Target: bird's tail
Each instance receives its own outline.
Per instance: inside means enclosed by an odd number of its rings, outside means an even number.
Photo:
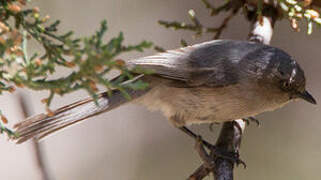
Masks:
[[[32,138],[39,140],[59,130],[69,126],[86,119],[92,116],[99,114],[103,112],[109,111],[129,101],[122,95],[120,91],[114,90],[110,98],[107,92],[99,94],[97,101],[98,106],[92,98],[88,98],[74,103],[63,107],[56,110],[51,114],[48,115],[44,114],[40,114],[29,118],[19,123],[15,124],[16,131],[17,137],[15,137],[16,143],[20,144]],[[132,90],[128,92],[131,96],[132,99],[138,97],[147,91],[134,91]]]

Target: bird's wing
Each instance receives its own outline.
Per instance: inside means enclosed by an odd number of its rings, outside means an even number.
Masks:
[[[193,87],[206,85],[207,86],[225,86],[239,82],[238,81],[238,68],[236,68],[237,64],[249,50],[247,49],[258,47],[253,43],[244,41],[224,40],[215,40],[174,50],[171,50],[151,56],[135,59],[127,62],[131,66],[137,66],[148,69],[153,70],[156,75],[166,78],[181,81],[185,83],[185,85]]]

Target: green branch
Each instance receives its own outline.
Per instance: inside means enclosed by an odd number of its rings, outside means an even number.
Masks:
[[[141,81],[134,81],[125,86],[120,81],[111,83],[106,77],[112,69],[118,71],[122,79],[132,79],[139,74],[147,74],[151,72],[143,70],[131,69],[127,69],[123,60],[115,60],[119,55],[128,52],[136,51],[140,52],[152,46],[151,42],[144,41],[134,45],[124,45],[124,36],[121,31],[118,36],[113,38],[106,42],[104,38],[108,29],[106,21],[102,21],[100,28],[92,35],[87,37],[75,38],[72,31],[62,33],[58,32],[60,21],[58,20],[48,24],[49,16],[42,17],[39,12],[39,8],[28,9],[24,9],[26,1],[22,0],[17,1],[13,0],[0,0],[0,94],[4,92],[13,92],[16,87],[25,87],[34,90],[47,90],[49,94],[48,98],[41,100],[49,106],[55,95],[62,95],[76,91],[81,89],[86,90],[95,100],[100,86],[104,87],[104,90],[117,89],[123,92],[124,96],[128,96],[125,90],[132,89],[142,89],[147,87],[147,84]],[[28,46],[30,40],[34,40],[43,50],[28,56]],[[57,78],[53,78],[58,67],[66,70],[66,74]],[[12,135],[11,131],[0,124],[0,133],[5,132]]]

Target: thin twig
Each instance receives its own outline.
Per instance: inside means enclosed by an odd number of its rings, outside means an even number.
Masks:
[[[41,180],[49,180],[51,179],[48,172],[48,169],[45,162],[44,161],[44,153],[42,147],[36,140],[32,140],[32,148],[34,152],[35,159],[39,173],[41,178]],[[19,101],[20,105],[24,118],[24,119],[30,116],[32,111],[30,107],[30,104],[28,104],[28,101],[24,95],[20,94],[19,95]]]
[[[216,30],[216,32],[213,38],[214,40],[216,39],[220,39],[218,38],[222,35],[221,34],[225,28],[226,28],[229,21],[236,15],[239,10],[239,7],[238,9],[232,10],[230,14],[224,18],[223,22],[221,24]]]
[[[189,180],[201,180],[205,177],[208,176],[211,171],[211,169],[208,169],[205,165],[201,165],[188,179]]]

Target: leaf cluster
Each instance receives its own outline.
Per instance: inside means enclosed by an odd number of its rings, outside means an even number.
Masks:
[[[151,47],[152,43],[145,41],[135,45],[124,45],[124,36],[121,31],[118,36],[105,42],[104,36],[108,29],[106,21],[102,22],[100,28],[92,35],[88,37],[75,38],[72,31],[62,33],[58,31],[60,22],[59,20],[49,23],[50,16],[41,17],[38,7],[30,9],[24,7],[29,1],[21,0],[0,0],[0,94],[7,91],[12,92],[18,87],[23,88],[25,87],[34,90],[45,90],[49,91],[49,97],[42,100],[48,107],[55,95],[62,95],[82,89],[87,91],[96,100],[99,89],[98,87],[102,87],[106,90],[117,89],[121,91],[126,97],[130,98],[126,92],[127,89],[142,89],[147,87],[147,84],[139,80],[124,84],[122,80],[128,80],[132,79],[139,74],[147,74],[151,72],[140,69],[128,69],[123,60],[116,58],[121,54],[126,52],[137,51],[141,52],[145,49]],[[28,56],[28,45],[31,41],[35,41],[38,46],[42,48],[42,52],[37,52]],[[117,81],[110,81],[106,77],[110,72],[117,70],[120,75]],[[64,68],[68,73],[55,79],[57,68]]]
[[[171,28],[175,30],[185,30],[189,31],[194,32],[195,36],[193,37],[199,37],[205,34],[213,34],[213,39],[218,39],[222,32],[227,26],[228,22],[238,13],[241,8],[243,14],[247,15],[250,11],[254,11],[257,15],[256,18],[261,18],[263,9],[268,6],[272,6],[279,10],[278,18],[283,19],[285,18],[289,20],[291,27],[297,31],[301,30],[300,29],[298,23],[304,19],[307,23],[307,33],[311,35],[313,24],[321,25],[321,19],[319,11],[319,8],[313,5],[311,0],[276,0],[272,1],[256,0],[247,0],[243,1],[239,0],[227,0],[222,3],[218,3],[210,2],[210,0],[200,0],[201,2],[209,12],[209,16],[215,17],[221,13],[227,13],[221,24],[217,27],[213,27],[208,25],[201,22],[192,8],[188,12],[188,16],[190,20],[190,23],[183,22],[177,21],[170,21],[160,20],[159,24],[167,28]],[[219,5],[214,5],[215,4],[221,4]]]

